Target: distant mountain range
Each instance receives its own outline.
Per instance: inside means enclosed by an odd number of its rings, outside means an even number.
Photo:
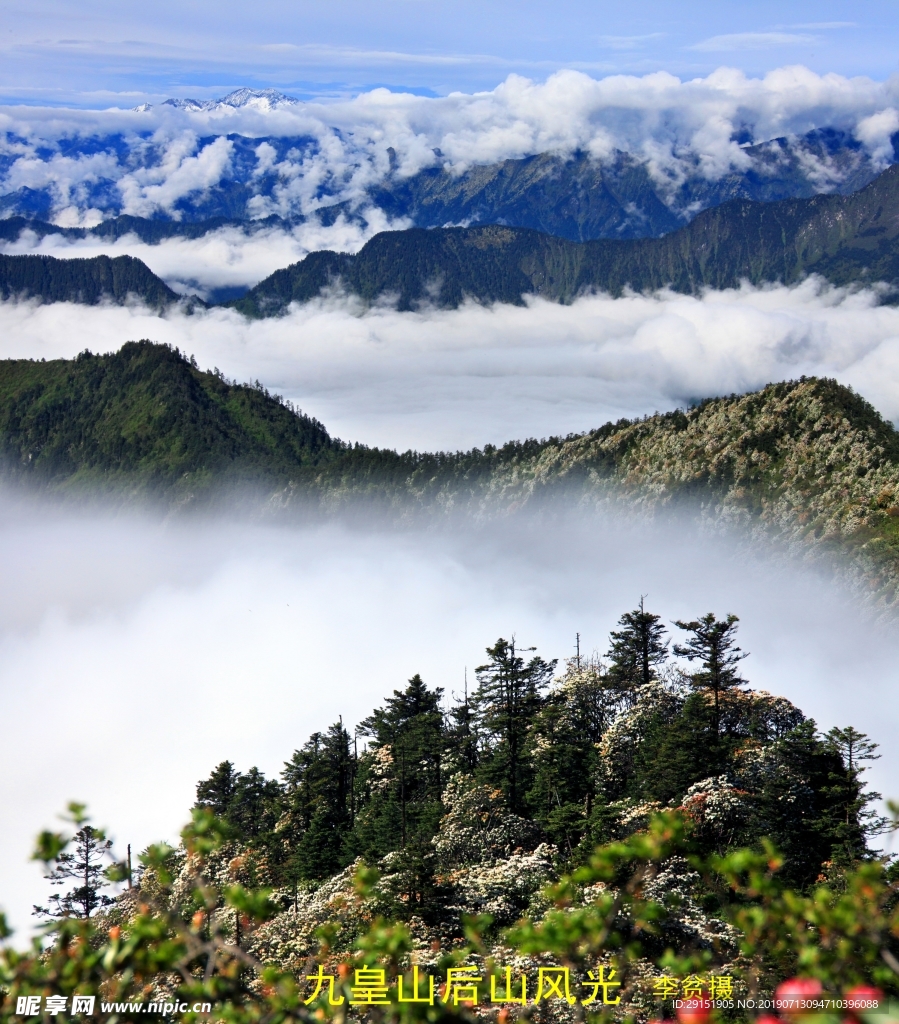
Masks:
[[[0,458],[6,477],[56,495],[154,499],[167,509],[203,508],[238,485],[252,487],[254,507],[326,514],[359,501],[399,516],[506,515],[523,508],[539,510],[561,493],[581,508],[607,508],[650,516],[665,507],[678,507],[709,522],[743,523],[812,553],[842,555],[854,576],[891,604],[899,593],[899,434],[858,395],[833,381],[810,379],[771,385],[753,394],[708,400],[691,409],[607,425],[583,435],[517,442],[461,453],[398,453],[334,441],[323,426],[258,386],[239,385],[200,368],[175,350],[145,341],[129,343],[112,356],[84,353],[74,360],[0,360]]]
[[[305,303],[328,289],[342,289],[367,301],[395,300],[400,311],[426,304],[452,308],[465,301],[521,303],[527,294],[565,303],[594,290],[619,296],[626,288],[645,292],[667,287],[684,293],[771,282],[794,283],[815,272],[836,285],[884,283],[886,300],[899,294],[899,165],[894,165],[863,189],[848,196],[828,195],[769,203],[733,200],[703,212],[687,225],[661,238],[576,242],[527,229],[493,226],[385,232],[375,236],[355,255],[321,250],[267,277],[241,298],[226,303],[253,318],[282,314],[292,302]],[[65,260],[39,256],[0,256],[0,295],[38,298],[44,301],[97,302],[103,294],[118,302],[130,295],[156,308],[181,300],[140,261],[124,257]],[[103,230],[155,230],[155,222],[118,221]]]
[[[433,164],[408,176],[393,149],[356,151],[333,164],[322,138],[298,135],[200,134],[186,151],[183,138],[171,152],[172,140],[159,138],[150,127],[141,132],[139,120],[129,130],[105,135],[74,133],[24,154],[24,140],[6,132],[7,149],[0,151],[0,216],[52,222],[61,208],[97,212],[106,219],[136,212],[174,224],[175,233],[190,233],[196,223],[211,231],[223,221],[248,222],[275,215],[291,223],[311,217],[331,222],[339,216],[361,221],[372,208],[421,228],[495,223],[537,230],[571,240],[658,237],[683,225],[700,211],[736,198],[764,202],[829,193],[847,194],[866,186],[883,167],[883,153],[875,159],[849,131],[827,127],[773,140],[733,139],[742,147],[738,170],[714,171],[698,157],[679,156],[678,171],[665,170],[644,154],[615,151],[600,160],[580,151],[565,155],[547,153],[471,166],[461,174],[447,167],[440,149],[432,150]],[[295,108],[299,101],[275,90],[240,89],[218,100],[170,99],[159,106],[197,113],[240,110],[274,114]],[[156,186],[170,174],[173,160],[182,162],[179,178],[197,182],[172,192]],[[81,174],[80,179],[62,187],[52,161],[63,160],[67,176]],[[899,160],[899,133],[895,134],[891,159]],[[26,156],[28,167],[19,174],[11,171]],[[160,192],[173,198],[151,198]]]
[[[283,311],[290,302],[307,302],[327,288],[341,287],[370,301],[394,296],[401,310],[423,303],[453,308],[466,299],[520,303],[528,293],[564,303],[593,290],[619,295],[627,288],[645,292],[667,287],[686,293],[739,286],[740,281],[793,283],[814,272],[838,285],[881,282],[899,288],[899,166],[893,166],[859,193],[766,203],[735,200],[701,213],[688,225],[661,238],[577,243],[532,231],[498,226],[389,232],[374,236],[357,255],[317,252],[263,280],[244,297],[229,303],[254,318]]]
[[[223,107],[240,108],[249,107],[266,111],[299,104],[298,99],[271,88],[259,90],[247,88],[240,88],[217,100],[169,99],[163,101],[163,105],[193,111],[214,111]],[[151,109],[152,104],[144,104],[134,109],[140,112]]]

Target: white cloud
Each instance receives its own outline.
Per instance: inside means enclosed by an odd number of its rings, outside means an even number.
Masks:
[[[538,300],[525,307],[469,305],[458,310],[404,313],[381,307],[366,311],[339,297],[310,303],[285,317],[251,322],[228,310],[160,318],[138,308],[0,304],[0,357],[72,356],[87,346],[95,351],[115,350],[126,340],[145,337],[172,344],[196,355],[202,367],[219,366],[230,378],[262,380],[272,390],[287,395],[343,439],[401,448],[454,449],[524,437],[583,431],[622,416],[637,416],[709,396],[756,389],[771,381],[815,374],[833,376],[857,388],[888,418],[899,421],[899,308],[878,305],[872,293],[847,294],[810,280],[797,287],[710,293],[703,299],[669,294],[613,299],[599,295],[565,306]]]
[[[51,234],[39,239],[33,232],[23,232],[14,243],[0,243],[0,251],[7,254],[42,254],[65,258],[86,258],[103,254],[111,256],[130,255],[142,260],[171,287],[182,294],[197,294],[207,299],[218,289],[237,289],[250,287],[276,270],[296,262],[312,251],[327,249],[342,252],[356,252],[375,234],[381,231],[409,227],[407,220],[390,221],[378,208],[364,210],[365,222],[350,221],[340,214],[333,224],[325,226],[315,216],[287,232],[276,227],[247,233],[238,227],[225,227],[195,239],[176,237],[152,245],[142,242],[134,235],[127,235],[111,242],[91,236],[79,240]],[[80,224],[78,212],[70,207],[56,219],[64,222],[68,217]]]
[[[874,114],[860,121],[855,132],[856,136],[866,147],[874,160],[884,165],[892,162],[893,156],[892,136],[899,130],[899,111],[891,107]]]
[[[260,140],[274,136],[306,139],[309,145],[277,162],[268,149],[256,150],[260,168],[277,169],[280,179],[274,199],[261,198],[251,213],[312,211],[327,201],[365,202],[365,188],[385,175],[389,167],[388,148],[394,148],[402,175],[439,163],[456,172],[477,164],[543,152],[567,154],[581,149],[601,158],[621,149],[649,161],[660,181],[680,180],[698,166],[712,178],[744,165],[746,155],[730,140],[737,131],[747,131],[759,141],[827,126],[853,131],[869,118],[899,105],[899,81],[824,75],[794,65],[754,78],[724,67],[705,77],[684,81],[666,72],[593,78],[576,70],[560,71],[541,83],[513,74],[492,91],[431,98],[377,88],[348,101],[303,103],[267,108],[221,106],[213,110],[189,111],[159,105],[146,112],[119,110],[94,111],[8,106],[0,109],[0,150],[12,159],[3,191],[25,183],[59,182],[60,194],[70,195],[79,182],[89,183],[101,172],[117,183],[131,212],[166,210],[189,190],[212,186],[228,169],[229,143],[220,138],[197,151],[197,139],[236,133]],[[140,166],[131,166],[110,151],[82,159],[60,157],[56,140],[111,135],[120,132]],[[38,145],[48,145],[53,152],[48,158],[38,154]],[[883,148],[879,135],[873,144],[879,154]]]
[[[118,182],[123,198],[123,213],[139,216],[149,216],[159,209],[172,213],[178,200],[196,191],[202,191],[219,183],[230,167],[233,144],[229,139],[221,136],[197,150],[197,140],[192,132],[182,132],[176,139],[165,142],[165,154],[160,164],[125,174]]]

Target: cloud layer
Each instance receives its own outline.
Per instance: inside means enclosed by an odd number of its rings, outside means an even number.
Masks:
[[[536,300],[527,307],[469,305],[458,310],[400,314],[387,307],[365,311],[339,296],[299,308],[282,318],[250,322],[230,310],[159,318],[139,308],[0,304],[0,357],[69,358],[81,350],[110,351],[129,339],[150,338],[195,354],[202,368],[216,366],[237,380],[259,379],[322,421],[333,434],[349,440],[400,448],[451,449],[590,429],[622,416],[638,416],[710,396],[756,389],[771,381],[813,374],[832,376],[856,388],[890,419],[899,421],[899,309],[877,305],[875,295],[830,289],[812,279],[797,287],[710,293],[701,299],[668,294],[614,300],[603,296],[582,299],[568,307]]]
[[[79,240],[52,233],[40,238],[30,231],[22,232],[14,243],[0,244],[0,252],[7,254],[41,254],[64,258],[87,258],[103,254],[111,256],[128,255],[139,258],[179,294],[195,294],[207,300],[231,290],[239,291],[249,288],[276,270],[301,260],[311,251],[329,249],[341,252],[356,252],[378,231],[406,228],[409,223],[405,219],[390,220],[379,210],[370,208],[364,221],[339,216],[334,223],[325,226],[315,217],[288,230],[270,227],[247,231],[235,226],[224,227],[196,239],[177,237],[155,244],[144,243],[134,235],[126,235],[112,242],[92,236]]]
[[[310,213],[333,202],[366,203],[366,189],[394,169],[401,177],[438,165],[457,173],[475,165],[546,152],[566,155],[580,150],[605,161],[621,150],[644,160],[658,183],[672,189],[692,174],[712,181],[750,166],[742,140],[765,140],[831,126],[855,134],[877,166],[892,158],[888,144],[899,105],[899,82],[816,74],[803,67],[784,67],[757,79],[728,67],[687,82],[665,72],[595,78],[574,70],[560,71],[541,83],[513,74],[490,92],[430,98],[378,88],[341,102],[192,109],[158,105],[148,110],[84,111],[29,107],[0,107],[2,192],[49,189],[57,218],[95,217],[112,205],[134,215],[178,214],[178,202],[232,178],[249,185],[268,177],[271,187],[249,201],[249,215]]]

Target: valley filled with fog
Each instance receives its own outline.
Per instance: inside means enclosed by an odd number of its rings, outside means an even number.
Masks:
[[[625,298],[585,297],[566,307],[537,299],[522,307],[466,305],[460,309],[398,313],[387,305],[370,309],[337,294],[295,309],[285,317],[251,322],[228,308],[186,315],[175,310],[162,318],[139,307],[0,303],[0,358],[71,358],[85,348],[97,352],[116,351],[125,341],[146,338],[178,347],[205,368],[218,367],[229,379],[260,381],[324,423],[333,436],[370,445],[419,450],[453,450],[594,429],[609,421],[685,406],[704,398],[757,389],[768,383],[808,375],[829,376],[855,388],[891,421],[899,418],[899,309],[878,303],[876,291],[845,291],[810,279],[798,286],[711,292],[699,299],[670,293]]]

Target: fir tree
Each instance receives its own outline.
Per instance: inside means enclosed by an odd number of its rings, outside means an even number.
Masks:
[[[826,791],[838,810],[832,831],[834,846],[834,858],[843,863],[849,863],[863,857],[867,850],[867,839],[885,830],[887,822],[869,806],[881,798],[881,794],[867,790],[862,775],[866,768],[864,763],[879,759],[878,744],[869,740],[867,736],[850,726],[844,729],[833,728],[826,734],[825,741],[839,756],[844,771],[833,773]]]
[[[76,880],[78,884],[66,893],[52,895],[49,899],[52,909],[34,906],[35,915],[54,918],[71,917],[88,919],[95,910],[111,905],[115,900],[100,891],[106,886],[103,862],[113,843],[100,831],[85,823],[73,837],[74,851],[63,850],[56,856],[54,869],[45,876],[53,885],[63,886],[68,880]]]
[[[620,629],[610,634],[611,645],[608,654],[610,661],[609,675],[611,680],[621,688],[631,690],[637,686],[648,684],[657,677],[657,667],[666,661],[668,642],[664,639],[666,631],[658,615],[647,612],[644,607],[644,600],[642,596],[638,608],[621,616],[618,624]]]
[[[723,620],[717,620],[713,613],[709,613],[700,619],[688,622],[676,621],[675,626],[692,634],[684,645],[674,645],[674,653],[690,661],[699,660],[701,669],[689,678],[692,686],[712,692],[714,699],[715,729],[716,741],[720,734],[720,697],[722,692],[745,683],[737,671],[737,664],[749,655],[736,646],[737,616],[730,614]]]
[[[360,734],[371,737],[372,743],[368,758],[370,801],[358,824],[357,833],[361,853],[380,856],[391,850],[402,850],[424,837],[429,842],[442,815],[443,759],[446,740],[443,714],[441,707],[442,689],[429,690],[417,673],[409,681],[405,690],[396,690],[383,706],[360,724]]]
[[[556,661],[547,662],[536,655],[526,662],[522,656],[522,651],[529,653],[535,648],[516,649],[514,635],[511,642],[501,638],[487,650],[490,661],[476,669],[478,688],[474,697],[475,719],[485,749],[480,771],[485,779],[501,786],[510,810],[517,815],[525,812],[525,797],[533,782],[533,766],[527,742],[531,727],[543,704],[542,691],[546,688],[554,670]]]
[[[447,742],[451,761],[458,770],[470,775],[474,773],[478,763],[476,726],[472,702],[468,691],[467,672],[462,700],[457,699],[448,713]]]
[[[225,816],[226,820],[237,830],[241,837],[251,839],[268,832],[273,829],[277,821],[281,788],[276,780],[267,780],[258,767],[254,767],[238,778],[234,793]]]
[[[240,774],[236,772],[233,764],[227,760],[220,763],[213,771],[209,778],[198,783],[196,789],[196,806],[211,809],[216,816],[222,818],[227,817],[240,780]]]
[[[299,877],[318,879],[326,877],[340,869],[348,859],[345,850],[352,824],[353,812],[351,803],[355,765],[350,749],[350,738],[341,720],[331,726],[325,734],[315,733],[301,750],[297,750],[282,772],[290,829],[285,838],[289,838],[294,848],[292,859],[294,868]]]
[[[532,729],[534,782],[528,795],[529,806],[552,842],[571,854],[581,839],[587,820],[592,813],[596,792],[596,769],[598,762],[598,746],[606,729],[621,708],[621,691],[611,683],[598,660],[570,659],[563,676],[554,683],[534,721]]]

